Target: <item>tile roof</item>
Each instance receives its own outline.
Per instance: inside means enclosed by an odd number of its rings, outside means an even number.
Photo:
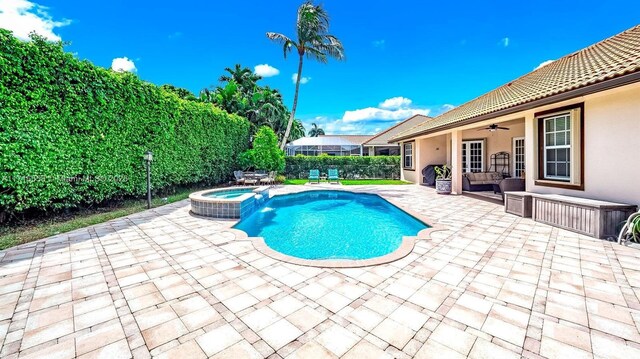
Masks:
[[[586,87],[629,74],[640,71],[640,24],[632,28],[588,47],[563,57],[553,62],[466,103],[419,125],[394,136],[391,140],[398,140],[412,137],[422,134],[436,131],[463,121],[472,122],[474,118],[505,110],[556,95]]]
[[[389,146],[389,139],[394,136],[428,120],[433,119],[430,117],[418,114],[413,116],[390,127],[380,132],[372,137],[362,145],[370,145]]]

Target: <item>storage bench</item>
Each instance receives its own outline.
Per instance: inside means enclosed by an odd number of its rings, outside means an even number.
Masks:
[[[532,200],[532,217],[535,221],[548,224],[597,238],[603,239],[610,238],[617,238],[616,227],[637,210],[637,206],[561,195],[541,194],[530,193]]]
[[[508,192],[504,192],[505,204],[505,212],[517,215],[526,218],[531,218],[532,214],[532,194],[527,192],[521,191],[510,191]]]

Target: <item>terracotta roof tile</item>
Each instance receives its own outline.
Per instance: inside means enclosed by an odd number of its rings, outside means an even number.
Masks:
[[[470,120],[476,117],[507,109],[530,102],[591,85],[628,74],[640,71],[640,24],[628,30],[583,49],[563,57],[553,62],[447,112],[392,137],[392,140],[402,139],[428,132],[433,132],[443,127],[453,125],[458,122]]]

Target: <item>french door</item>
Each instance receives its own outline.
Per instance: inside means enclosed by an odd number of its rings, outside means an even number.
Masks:
[[[514,164],[513,168],[514,170],[513,177],[520,178],[525,169],[525,137],[517,137],[513,139],[513,158]]]
[[[484,172],[484,140],[474,140],[470,141],[462,141],[462,160],[463,172]]]

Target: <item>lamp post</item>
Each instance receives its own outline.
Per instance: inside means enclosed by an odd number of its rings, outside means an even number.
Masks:
[[[143,157],[146,162],[147,178],[147,208],[150,209],[151,207],[151,163],[153,159],[153,153],[150,151],[146,151],[146,152]]]

